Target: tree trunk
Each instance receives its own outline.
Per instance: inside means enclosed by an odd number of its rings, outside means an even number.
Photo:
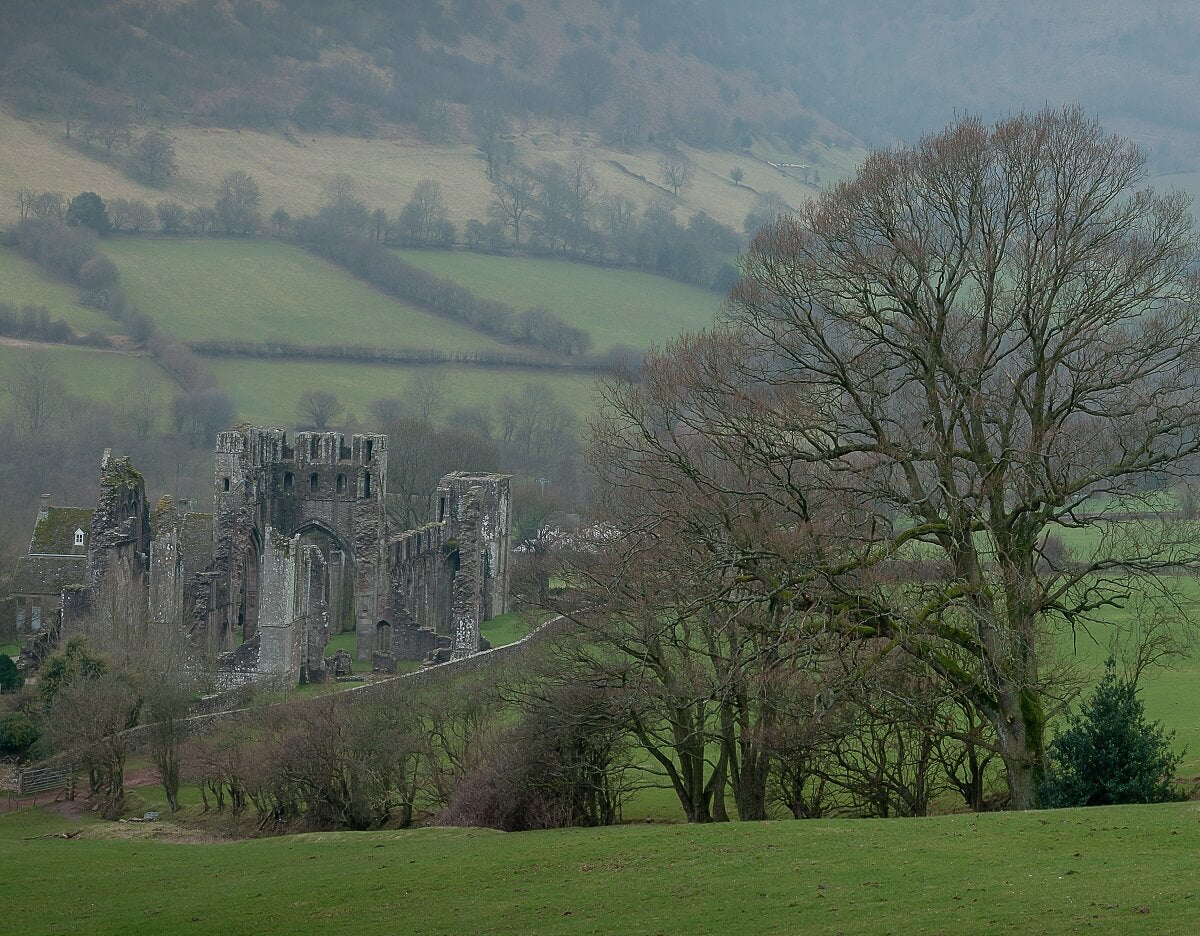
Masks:
[[[1043,773],[1045,756],[1044,743],[1045,715],[1034,690],[1010,688],[1000,693],[999,708],[994,717],[999,755],[1004,763],[1010,795],[1010,809],[1025,810],[1032,808],[1035,788]]]
[[[768,818],[766,804],[770,757],[756,749],[744,752],[739,766],[737,783],[733,786],[739,819],[743,821],[760,821]]]

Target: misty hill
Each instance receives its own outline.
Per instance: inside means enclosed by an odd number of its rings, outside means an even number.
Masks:
[[[371,137],[389,124],[410,125],[435,142],[454,136],[480,120],[463,109],[494,108],[511,119],[552,118],[602,131],[609,140],[634,145],[665,136],[690,144],[734,147],[760,131],[778,135],[797,145],[834,128],[815,117],[793,88],[768,88],[746,69],[731,68],[707,51],[669,40],[657,5],[548,0],[476,0],[332,3],[324,0],[140,3],[123,0],[13,0],[0,13],[0,55],[5,93],[24,113],[62,114],[129,105],[137,118],[178,119],[230,127],[276,128],[288,124],[303,132],[334,131]]]

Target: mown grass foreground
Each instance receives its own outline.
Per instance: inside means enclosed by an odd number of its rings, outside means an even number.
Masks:
[[[27,812],[0,817],[0,900],[8,933],[259,933],[333,932],[439,934],[492,933],[897,933],[978,932],[1069,933],[1091,928],[1106,932],[1193,932],[1200,917],[1200,808],[1195,803],[1009,814],[960,815],[918,820],[843,820],[697,826],[651,825],[517,834],[444,829],[397,832],[315,834],[224,844],[177,844],[138,838],[100,840],[100,827],[90,824],[81,838],[25,840],[29,836],[72,826],[65,819]],[[136,835],[151,827],[107,826]]]

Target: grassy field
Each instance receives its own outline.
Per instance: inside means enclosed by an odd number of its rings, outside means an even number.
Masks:
[[[15,642],[12,643],[0,644],[0,655],[6,655],[12,657],[17,656],[20,651],[20,644]]]
[[[48,308],[53,318],[65,320],[81,335],[97,330],[108,335],[121,332],[121,327],[99,311],[77,304],[75,290],[70,285],[47,278],[37,265],[21,256],[15,248],[0,247],[0,301],[19,306],[28,303]]]
[[[404,260],[440,276],[448,277],[481,295],[507,302],[519,308],[542,304],[571,324],[585,329],[591,334],[594,350],[601,351],[618,342],[640,348],[671,339],[683,331],[692,331],[710,325],[724,298],[716,293],[638,271],[613,269],[555,259],[491,256],[465,251],[407,251],[402,252]]]
[[[28,355],[32,350],[46,355],[48,361],[65,383],[68,393],[96,401],[111,401],[137,378],[144,377],[160,387],[167,399],[177,388],[151,358],[71,346],[44,346],[28,347],[0,344],[0,375],[4,374],[20,357]],[[0,406],[9,406],[7,394],[0,395]]]
[[[119,266],[123,284],[131,299],[172,335],[183,340],[234,338],[249,341],[288,341],[301,344],[346,344],[382,347],[475,351],[505,347],[482,333],[399,302],[297,247],[265,239],[233,240],[112,237],[102,247]]]
[[[275,134],[178,125],[167,128],[176,138],[178,172],[161,188],[151,188],[130,178],[115,165],[90,156],[64,141],[58,122],[23,120],[0,109],[0,223],[14,220],[13,194],[21,187],[64,192],[68,196],[90,189],[105,197],[141,198],[151,204],[166,197],[191,205],[212,204],[218,181],[232,169],[247,169],[261,185],[265,215],[282,206],[295,217],[312,211],[321,203],[323,185],[337,173],[350,173],[355,179],[362,199],[398,214],[421,179],[440,181],[452,220],[461,228],[470,217],[484,218],[492,194],[481,157],[471,143],[431,144],[419,138],[390,130],[374,139],[305,134],[296,145]],[[676,199],[662,190],[658,169],[659,151],[651,148],[630,152],[610,148],[591,132],[563,134],[531,126],[514,139],[517,158],[531,167],[546,159],[564,161],[579,150],[588,154],[602,191],[627,195],[641,205],[662,197],[676,205],[683,220],[700,209],[739,230],[759,191],[775,189],[792,205],[802,204],[816,189],[766,165],[762,160],[817,163],[826,184],[849,173],[864,153],[860,150],[831,149],[814,142],[807,157],[756,147],[756,159],[737,152],[686,149],[696,167],[695,182]],[[728,178],[734,164],[744,168],[744,184],[735,187]],[[644,182],[616,168],[615,161],[650,181]]]
[[[107,826],[29,811],[0,816],[0,863],[17,873],[0,876],[6,928],[13,933],[76,932],[84,919],[90,934],[158,932],[283,934],[349,928],[359,933],[648,933],[866,933],[971,932],[1072,933],[1088,927],[1107,932],[1185,933],[1195,931],[1200,814],[1195,803],[1034,813],[951,816],[920,820],[839,820],[696,826],[636,825],[612,828],[511,834],[457,829],[305,835],[225,844],[183,844],[152,840],[168,826]],[[84,836],[71,840],[30,838],[82,827]]]
[[[290,426],[297,420],[296,401],[307,388],[333,391],[358,419],[366,419],[368,403],[378,398],[402,396],[410,378],[424,369],[420,366],[363,365],[335,362],[288,362],[241,359],[210,359],[209,363],[223,389],[232,395],[239,417],[264,424]],[[494,403],[504,394],[518,395],[527,382],[548,387],[556,399],[582,414],[593,409],[592,389],[594,382],[592,375],[510,368],[498,369],[466,366],[442,366],[435,369],[444,376],[448,406]]]
[[[483,623],[481,627],[482,635],[495,647],[511,644],[524,637],[531,631],[536,621],[536,617],[518,612],[511,612],[497,617]]]

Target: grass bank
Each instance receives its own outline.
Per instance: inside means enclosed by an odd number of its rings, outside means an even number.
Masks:
[[[76,840],[26,838],[81,826],[58,817],[24,813],[0,817],[0,863],[19,872],[0,878],[6,926],[14,932],[70,932],[86,919],[89,933],[169,932],[286,934],[351,928],[358,933],[817,933],[977,932],[1074,933],[1088,926],[1109,932],[1191,932],[1196,918],[1200,813],[1194,803],[1033,813],[948,816],[921,820],[840,820],[689,826],[644,825],[517,834],[455,829],[306,835],[226,844],[179,844],[149,839],[164,828],[89,825]]]

